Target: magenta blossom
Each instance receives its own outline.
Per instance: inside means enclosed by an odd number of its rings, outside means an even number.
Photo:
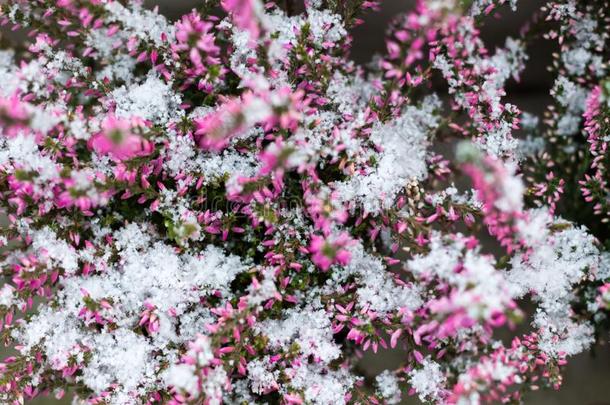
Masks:
[[[226,11],[230,13],[235,24],[239,29],[248,31],[250,34],[250,40],[252,44],[260,36],[260,28],[256,8],[262,4],[255,0],[222,0],[221,5]]]
[[[325,238],[318,235],[313,235],[310,242],[309,251],[312,255],[312,261],[320,268],[324,271],[327,271],[331,265],[336,264],[344,266],[350,262],[351,254],[346,248],[350,246],[353,242],[347,233],[342,233],[335,237],[329,237]]]
[[[89,148],[101,155],[108,155],[117,160],[127,160],[136,157],[140,157],[150,155],[154,149],[153,143],[139,135],[133,133],[132,121],[117,118],[114,116],[109,116],[104,121],[102,125],[102,131],[92,136],[88,143]]]

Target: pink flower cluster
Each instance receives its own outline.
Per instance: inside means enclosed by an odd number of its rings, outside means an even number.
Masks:
[[[40,396],[72,394],[78,404],[396,404],[404,394],[438,404],[520,402],[538,388],[560,389],[562,369],[571,357],[606,339],[610,302],[610,267],[607,222],[610,217],[609,154],[610,86],[606,80],[608,65],[607,2],[549,1],[517,36],[492,53],[485,45],[481,27],[517,6],[517,0],[419,0],[412,11],[396,17],[388,29],[385,52],[365,67],[350,60],[351,28],[363,23],[363,12],[380,8],[375,1],[293,1],[225,0],[208,2],[173,22],[139,1],[7,0],[0,6],[2,27],[28,32],[26,48],[0,49],[0,205],[8,223],[0,231],[0,338],[15,354],[0,362],[0,403],[19,404]],[[527,65],[527,44],[540,37],[558,42],[562,52],[553,55],[551,101],[542,120],[505,101],[508,80],[517,81]],[[370,379],[362,374],[362,357],[391,349],[400,362]],[[511,343],[500,337],[513,332]]]

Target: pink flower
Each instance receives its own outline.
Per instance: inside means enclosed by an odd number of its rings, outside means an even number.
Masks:
[[[303,93],[299,91],[292,92],[288,87],[273,91],[266,90],[246,91],[241,97],[225,98],[215,111],[194,120],[195,128],[195,139],[199,147],[206,150],[219,151],[227,147],[231,138],[239,136],[259,124],[264,130],[269,131],[278,126],[284,129],[295,131],[302,116],[301,112],[308,104],[303,98]]]
[[[230,99],[224,103],[215,111],[195,120],[195,139],[199,147],[206,150],[219,151],[225,148],[228,144],[231,138],[240,134],[245,128],[241,113],[243,104],[239,98]]]
[[[477,163],[467,163],[463,165],[462,169],[471,179],[478,198],[483,204],[484,221],[490,234],[496,237],[501,244],[510,253],[522,247],[521,242],[516,231],[516,222],[525,218],[522,205],[522,183],[520,178],[507,166],[497,159],[487,155]]]
[[[222,67],[220,57],[219,59],[220,48],[216,43],[213,31],[214,24],[210,21],[203,20],[200,14],[194,11],[182,17],[182,20],[176,23],[176,37],[177,43],[172,44],[172,57],[185,65],[184,73],[188,78],[183,87],[187,87],[196,80],[200,80],[197,84],[198,89],[210,92],[214,89],[213,84],[216,80],[221,79],[224,75],[226,69]]]
[[[158,316],[156,312],[157,308],[152,304],[147,301],[144,304],[146,308],[140,315],[139,327],[140,325],[147,330],[149,334],[155,334],[159,329],[160,321]]]
[[[4,136],[12,137],[24,131],[31,131],[27,126],[30,115],[26,109],[25,104],[21,103],[17,95],[14,95],[9,98],[0,97],[0,128]]]
[[[260,29],[256,12],[257,0],[222,0],[221,3],[222,7],[229,13],[230,13],[235,24],[239,29],[249,31],[251,41],[255,41],[260,36]]]
[[[132,158],[150,155],[155,148],[151,142],[132,132],[132,126],[130,121],[110,116],[102,123],[102,131],[91,137],[88,143],[88,147],[97,153],[103,155],[108,155],[117,160],[127,160]]]
[[[600,307],[606,310],[610,309],[610,283],[605,283],[605,284],[598,288],[599,294],[597,298],[597,302]]]
[[[335,237],[324,238],[324,237],[317,235],[312,235],[308,251],[312,254],[312,261],[324,271],[327,271],[331,265],[336,264],[344,266],[350,262],[351,258],[351,254],[348,250],[344,249],[353,243],[353,242],[347,233],[342,233]]]
[[[309,104],[309,100],[304,100],[304,91],[293,91],[287,86],[279,89],[267,95],[267,97],[274,110],[274,114],[270,116],[266,123],[269,128],[276,126],[293,131],[295,131],[302,117],[302,113]]]

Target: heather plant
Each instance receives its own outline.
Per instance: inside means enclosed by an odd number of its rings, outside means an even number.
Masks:
[[[8,223],[1,228],[0,335],[13,354],[0,363],[0,402],[15,405],[40,396],[74,395],[74,404],[395,404],[408,394],[438,404],[519,403],[527,391],[562,386],[562,369],[569,358],[607,340],[610,308],[610,169],[610,83],[608,76],[608,1],[552,0],[543,5],[518,35],[491,51],[480,37],[480,29],[496,12],[511,13],[518,5],[516,0],[420,0],[413,11],[395,18],[387,30],[386,51],[364,67],[350,60],[351,30],[379,6],[376,1],[313,1],[203,0],[198,8],[173,22],[135,0],[7,0],[1,5],[0,24],[29,34],[25,44],[3,43],[0,52],[0,204]],[[549,68],[552,102],[540,118],[506,102],[506,82],[519,79],[528,61],[528,45],[541,37],[559,47]],[[356,365],[364,353],[396,349],[402,365],[367,379]]]

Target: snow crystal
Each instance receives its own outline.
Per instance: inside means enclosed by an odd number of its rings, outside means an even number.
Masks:
[[[171,386],[183,392],[185,392],[195,396],[199,394],[199,379],[195,365],[187,364],[174,364],[164,374],[164,380],[167,386]]]
[[[401,308],[406,308],[413,311],[420,307],[423,303],[418,290],[415,286],[399,285],[391,278],[389,273],[381,260],[365,252],[362,245],[358,244],[350,248],[352,256],[351,260],[346,269],[346,274],[353,274],[358,276],[360,286],[357,291],[359,306],[378,312],[390,312],[395,311]]]
[[[164,165],[170,173],[175,174],[182,172],[197,172],[202,174],[206,178],[205,184],[211,181],[235,175],[248,176],[254,176],[260,167],[260,161],[252,154],[248,154],[240,153],[231,148],[229,148],[220,153],[212,153],[203,151],[199,148],[197,148],[192,138],[185,136],[179,136],[171,132],[168,135],[169,139],[169,143],[167,151],[168,156],[164,163]]]
[[[409,372],[409,382],[418,395],[420,400],[423,402],[442,402],[442,395],[445,389],[446,378],[439,364],[435,362],[429,358],[424,359],[421,365],[421,368],[417,368]]]
[[[302,310],[304,311],[290,310],[286,312],[286,318],[280,321],[268,320],[262,322],[255,326],[255,328],[259,334],[263,334],[269,338],[269,345],[273,348],[289,347],[293,342],[298,344],[301,352],[305,357],[312,355],[323,362],[327,363],[339,357],[341,353],[339,348],[333,340],[330,321],[326,312],[322,310],[314,311]]]
[[[14,296],[14,287],[13,287],[9,284],[4,284],[0,290],[0,306],[9,307],[13,304]]]
[[[52,159],[42,154],[37,144],[34,136],[24,135],[20,135],[10,138],[3,137],[0,141],[0,164],[4,165],[10,163],[19,169],[36,173],[35,181],[41,183],[47,182],[58,177],[59,169]]]
[[[157,124],[165,124],[171,119],[177,119],[176,112],[180,112],[179,106],[181,102],[180,96],[172,91],[170,84],[164,82],[159,78],[153,75],[149,75],[143,83],[138,85],[124,86],[118,88],[112,92],[111,97],[116,106],[115,113],[118,117],[124,118],[139,117],[150,121]]]
[[[42,256],[46,257],[50,260],[51,264],[59,266],[68,273],[75,273],[78,269],[78,256],[74,248],[67,244],[65,241],[58,239],[56,234],[49,227],[45,227],[38,231],[35,231],[32,237],[32,246],[35,250],[43,252]]]
[[[155,372],[158,365],[152,354],[153,348],[149,345],[144,337],[126,329],[122,328],[110,333],[97,334],[92,340],[92,344],[95,349],[86,367],[84,367],[82,379],[83,383],[95,392],[99,393],[107,389],[114,383],[120,384],[120,389],[124,395],[137,389],[139,385],[147,381],[151,383],[156,380]],[[129,403],[136,403],[135,398]]]
[[[576,228],[572,227],[553,234],[545,233],[544,228],[539,227],[544,221],[543,217],[530,226],[530,231],[523,235],[531,235],[537,243],[529,254],[516,254],[511,261],[511,268],[506,275],[514,296],[520,297],[530,291],[536,294],[537,299],[541,300],[545,307],[550,308],[565,299],[572,292],[572,287],[586,276],[587,271],[594,271],[598,264],[598,250],[594,243],[594,237],[586,233],[585,228]],[[536,211],[531,214],[536,218]]]
[[[316,405],[342,405],[347,403],[345,397],[354,385],[355,379],[345,368],[341,368],[335,371],[325,368],[318,364],[302,364],[285,370],[291,378],[290,384],[296,388],[304,391],[304,398],[306,402]]]
[[[557,134],[564,136],[568,136],[573,135],[577,132],[582,119],[581,116],[585,109],[588,92],[585,88],[572,82],[564,76],[560,76],[556,80],[552,89],[551,93],[560,105],[564,107],[565,111],[558,119],[557,127]]]
[[[399,386],[397,377],[391,371],[386,370],[379,374],[376,378],[377,391],[382,398],[384,398],[387,404],[395,404],[400,403],[401,397],[401,391]]]
[[[278,384],[277,382],[279,375],[279,371],[272,371],[273,365],[271,364],[269,356],[267,356],[261,359],[256,359],[248,363],[247,369],[248,373],[248,377],[252,391],[256,394],[263,394],[272,388],[276,388]]]
[[[0,89],[0,94],[5,97],[11,96],[15,92],[19,86],[19,81],[16,75],[17,71],[14,61],[14,51],[10,50],[0,50],[0,82],[2,83],[2,87]]]
[[[119,22],[123,25],[124,29],[134,35],[139,39],[153,42],[158,48],[165,44],[161,36],[166,35],[169,41],[174,38],[174,27],[168,23],[165,17],[152,11],[143,8],[141,4],[137,3],[130,3],[130,8],[127,8],[119,2],[106,2],[104,5],[109,14],[109,20]]]
[[[438,278],[447,282],[457,290],[454,296],[454,304],[464,309],[473,319],[487,319],[496,312],[503,312],[510,303],[509,288],[504,279],[503,275],[496,270],[494,257],[482,255],[476,250],[467,250],[464,254],[465,246],[459,234],[455,240],[444,240],[437,232],[430,237],[429,253],[417,255],[407,262],[406,269],[424,280]],[[463,267],[463,271],[459,272],[454,271],[459,267]]]
[[[572,356],[580,353],[589,348],[594,343],[594,327],[588,322],[575,322],[569,318],[569,308],[568,307],[550,314],[544,311],[539,310],[536,314],[533,323],[533,325],[539,328],[539,340],[538,347],[549,356],[556,357],[559,355]]]
[[[438,100],[430,98],[424,101],[422,108],[407,107],[401,116],[395,120],[385,124],[378,125],[374,128],[370,138],[375,144],[385,148],[380,154],[377,165],[367,174],[355,174],[350,180],[336,184],[336,189],[341,200],[346,203],[354,200],[361,205],[366,212],[375,213],[392,206],[398,193],[411,180],[416,179],[421,180],[426,177],[427,169],[426,159],[430,136],[430,132],[436,128],[438,122],[433,113],[438,107]]]

